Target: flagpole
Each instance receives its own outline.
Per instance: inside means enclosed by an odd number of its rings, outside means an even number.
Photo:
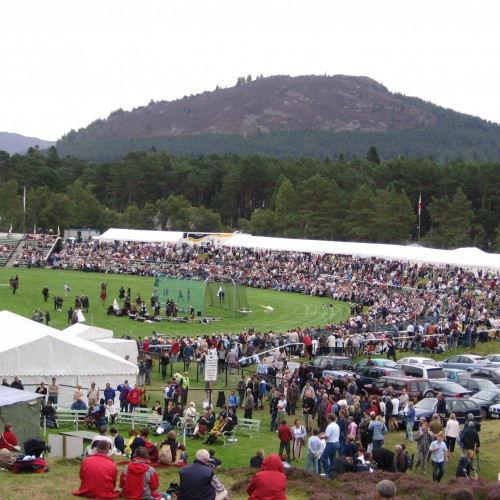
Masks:
[[[23,193],[23,234],[26,234],[25,229],[26,211],[26,186],[24,186]]]
[[[420,243],[421,225],[421,209],[422,205],[421,192],[420,192],[418,204],[418,243]]]

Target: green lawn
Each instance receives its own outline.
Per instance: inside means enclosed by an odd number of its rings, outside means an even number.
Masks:
[[[58,271],[47,269],[10,269],[0,268],[0,308],[14,312],[25,317],[30,317],[34,309],[49,310],[51,315],[51,326],[58,329],[64,329],[67,325],[67,311],[71,304],[74,308],[74,299],[76,295],[86,294],[90,300],[90,310],[86,316],[86,323],[113,330],[115,338],[126,334],[136,338],[151,334],[152,330],[172,336],[183,335],[199,335],[231,332],[238,333],[253,325],[260,332],[272,330],[278,332],[301,326],[317,325],[324,326],[328,320],[336,322],[349,316],[349,304],[334,302],[333,314],[330,308],[326,308],[322,305],[333,300],[292,293],[246,288],[250,312],[246,317],[226,318],[221,322],[202,324],[198,321],[191,323],[169,322],[165,321],[155,324],[148,324],[107,315],[100,301],[101,283],[104,279],[108,282],[107,293],[107,302],[109,306],[118,295],[121,286],[130,287],[134,298],[139,292],[148,304],[153,291],[154,279],[149,277],[128,276],[70,271]],[[58,294],[64,298],[64,283],[69,283],[72,290],[69,297],[64,299],[63,312],[54,311],[53,297]],[[12,294],[8,285],[10,277],[18,272],[20,284],[17,294]],[[42,290],[46,285],[50,291],[49,301],[44,304]],[[272,306],[274,311],[266,314],[262,306]]]

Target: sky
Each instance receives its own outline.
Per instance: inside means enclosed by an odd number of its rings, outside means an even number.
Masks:
[[[233,87],[240,75],[344,75],[367,76],[386,86],[390,91],[418,97],[438,105],[500,123],[500,45],[497,34],[500,15],[500,2],[491,0],[291,0],[1,0],[0,5],[2,24],[0,31],[0,130],[48,140],[56,140],[72,129],[78,130],[120,108],[127,110],[146,105],[152,100],[171,100],[221,87]]]

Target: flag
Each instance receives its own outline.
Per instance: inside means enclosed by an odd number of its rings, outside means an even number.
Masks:
[[[10,224],[10,228],[8,232],[9,236],[10,235],[12,234],[12,230],[13,230],[12,224]]]
[[[33,234],[36,234],[36,225],[34,225]]]
[[[57,231],[57,236],[60,236],[60,228],[58,224]]]
[[[421,213],[422,203],[421,196],[421,192],[420,194],[418,204],[417,209],[418,207],[418,214],[420,217]]]
[[[23,210],[25,213],[26,209],[26,186],[24,186],[23,195]]]

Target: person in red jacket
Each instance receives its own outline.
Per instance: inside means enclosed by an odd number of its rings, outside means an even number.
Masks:
[[[20,451],[16,437],[13,432],[13,428],[14,428],[12,423],[7,423],[4,427],[4,432],[0,436],[0,449],[6,449],[10,451]]]
[[[278,429],[278,436],[280,440],[279,453],[280,457],[284,449],[286,451],[287,461],[289,464],[291,461],[290,447],[290,443],[293,438],[291,430],[287,423],[285,419],[283,419]]]
[[[84,459],[81,465],[80,474],[81,484],[79,489],[71,494],[75,495],[102,499],[119,498],[120,494],[115,489],[117,477],[117,469],[115,464],[107,455],[110,449],[110,442],[102,440],[97,443],[97,453]]]
[[[129,410],[130,412],[134,412],[136,407],[139,405],[140,399],[142,394],[138,384],[135,384],[133,389],[128,393],[127,397],[129,404]]]
[[[158,499],[163,498],[163,495],[155,491],[159,486],[159,477],[155,470],[150,464],[148,450],[144,447],[139,447],[136,451],[134,460],[126,466],[122,472],[120,478],[121,496],[128,499],[138,500],[147,499]]]
[[[261,471],[255,474],[247,488],[247,492],[250,496],[248,500],[286,500],[286,477],[284,473],[284,466],[279,456],[275,454],[271,454],[262,462]]]

